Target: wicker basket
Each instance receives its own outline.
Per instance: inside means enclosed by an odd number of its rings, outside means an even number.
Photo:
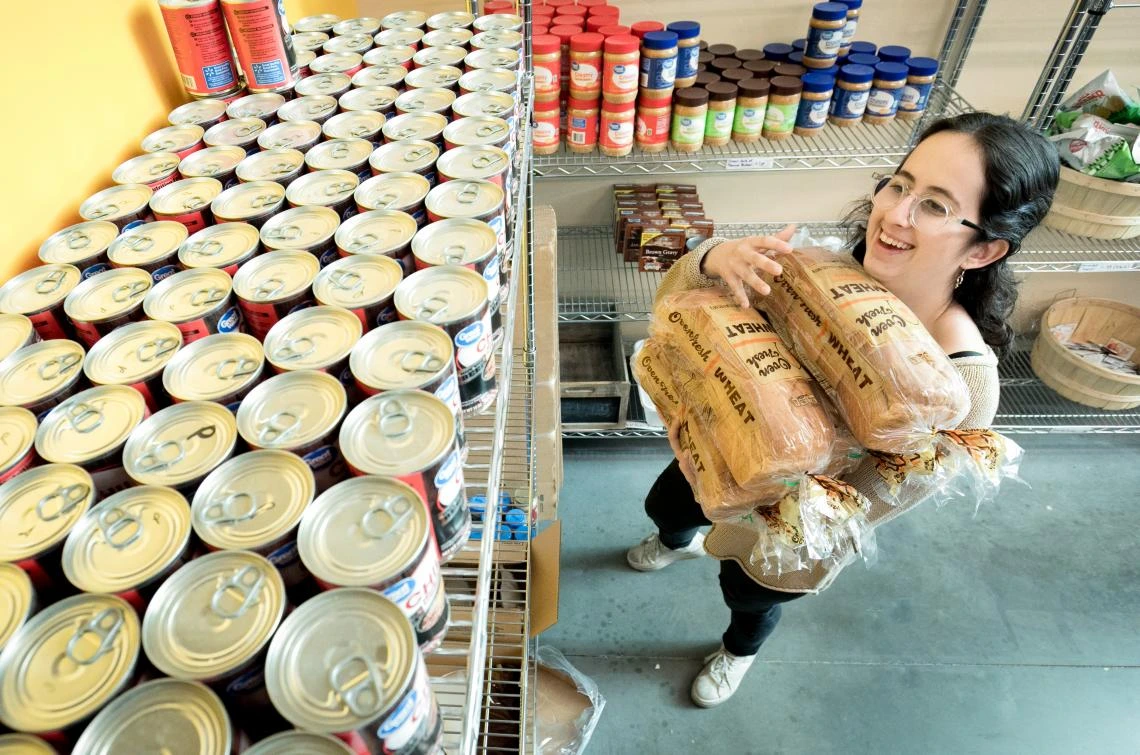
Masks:
[[[1084,405],[1102,409],[1119,410],[1140,406],[1140,375],[1126,375],[1083,360],[1063,344],[1053,332],[1054,327],[1070,325],[1074,327],[1069,340],[1076,342],[1093,342],[1103,344],[1113,339],[1135,346],[1140,354],[1140,308],[1105,299],[1074,298],[1055,302],[1042,316],[1041,329],[1031,352],[1031,367],[1045,384],[1066,398]]]
[[[1086,175],[1067,167],[1061,166],[1061,177],[1050,212],[1043,221],[1046,226],[1075,235],[1103,239],[1125,239],[1140,235],[1140,184],[1107,180]]]

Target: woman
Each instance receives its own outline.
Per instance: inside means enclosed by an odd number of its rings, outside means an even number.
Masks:
[[[1045,139],[1010,118],[986,113],[971,113],[935,122],[924,134],[893,176],[880,182],[871,200],[854,212],[851,219],[858,236],[852,252],[865,270],[907,304],[954,363],[970,389],[971,409],[961,427],[988,428],[996,411],[999,388],[997,361],[1010,347],[1013,335],[1007,322],[1016,298],[1015,283],[1006,261],[1049,210],[1059,173],[1057,153]],[[708,523],[675,459],[651,488],[644,507],[658,529],[626,554],[630,567],[642,571],[655,571],[678,561],[702,556],[705,549],[721,560],[720,585],[732,618],[720,649],[711,655],[690,688],[693,701],[702,708],[717,705],[732,696],[780,617],[780,604],[826,587],[855,554],[849,552],[838,566],[812,568],[776,576],[762,573],[749,557],[757,536],[742,527],[718,522],[705,539],[698,528]],[[761,297],[771,292],[759,274],[780,275],[779,255],[789,252],[793,226],[773,236],[735,240],[710,239],[678,262],[664,280],[657,297],[693,288],[726,285],[743,307],[748,305],[748,289]],[[921,502],[923,494],[894,507],[870,494],[873,471],[868,461],[846,478],[871,500],[870,522],[878,526]]]

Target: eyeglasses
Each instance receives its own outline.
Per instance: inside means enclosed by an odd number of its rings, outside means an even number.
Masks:
[[[948,204],[936,195],[929,194],[915,195],[912,189],[905,180],[897,176],[885,176],[880,178],[872,198],[872,204],[877,208],[890,211],[913,195],[915,201],[911,203],[909,210],[909,221],[911,226],[920,232],[934,234],[952,225],[963,225],[977,232],[984,238],[988,237],[986,231],[980,226],[955,214]]]

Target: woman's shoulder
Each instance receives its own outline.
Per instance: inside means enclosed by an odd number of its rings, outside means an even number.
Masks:
[[[937,319],[929,333],[949,356],[961,353],[988,354],[990,350],[976,324],[964,308],[955,302]]]

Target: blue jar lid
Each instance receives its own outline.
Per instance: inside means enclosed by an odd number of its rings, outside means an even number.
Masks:
[[[669,49],[677,45],[678,35],[671,31],[653,31],[645,34],[642,38],[642,45],[649,49]]]
[[[509,526],[513,529],[525,527],[528,522],[526,513],[518,509],[513,509],[513,508],[505,512],[504,519]]]
[[[864,0],[838,0],[847,6],[848,8],[853,10],[861,8]]]
[[[848,56],[847,61],[848,64],[867,66],[872,68],[880,62],[881,62],[879,57],[875,55],[858,53],[853,53]]]
[[[902,63],[911,57],[911,50],[905,46],[897,45],[888,45],[880,48],[878,52],[881,61]]]
[[[767,60],[773,60],[779,62],[783,62],[787,61],[788,57],[794,50],[793,46],[783,43],[769,43],[763,47],[763,51]]]
[[[838,2],[824,2],[814,5],[812,14],[813,18],[825,21],[831,21],[842,20],[846,18],[848,7],[844,3]]]
[[[906,64],[894,62],[880,62],[875,68],[875,78],[880,80],[889,81],[901,81],[906,79],[910,70]]]
[[[666,27],[667,31],[675,33],[679,39],[691,39],[700,35],[700,26],[699,22],[693,21],[677,21],[670,24]]]
[[[926,57],[911,57],[906,62],[910,75],[921,76],[931,76],[936,74],[938,70],[938,60]]]
[[[787,60],[791,63],[802,65],[804,54],[803,52],[797,50],[789,54]]]
[[[849,64],[841,68],[839,80],[849,83],[864,83],[872,81],[875,72],[873,68],[867,66],[855,64]]]
[[[813,71],[805,74],[801,78],[804,91],[813,92],[827,92],[833,90],[835,83],[835,78],[820,71]]]
[[[877,47],[874,43],[866,41],[853,41],[850,46],[850,54],[862,54],[875,55],[877,51]]]
[[[842,65],[834,64],[826,69],[815,69],[815,72],[827,75],[834,79],[837,78]]]
[[[793,50],[803,52],[806,48],[806,44],[807,40],[805,38],[795,39],[792,44]]]

